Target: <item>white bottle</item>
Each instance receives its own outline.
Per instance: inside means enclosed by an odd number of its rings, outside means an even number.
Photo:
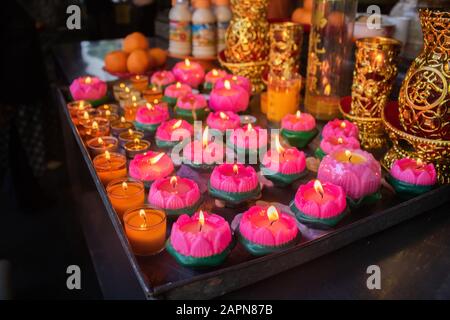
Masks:
[[[216,16],[217,26],[217,53],[225,49],[225,35],[231,19],[232,17],[232,13],[229,7],[229,0],[215,0],[215,9],[214,11]]]
[[[189,2],[186,0],[177,0],[175,4],[171,9],[169,13],[170,26],[169,27],[169,52],[174,55],[189,56],[191,53],[191,13],[189,9]]]
[[[195,10],[192,16],[192,56],[201,58],[212,57],[216,55],[216,18],[210,7],[210,0],[195,0]]]

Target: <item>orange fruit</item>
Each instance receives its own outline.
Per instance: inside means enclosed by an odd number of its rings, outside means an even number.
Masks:
[[[119,50],[115,50],[110,52],[105,55],[104,61],[105,69],[111,72],[127,72],[127,60],[128,54],[123,51]]]
[[[137,49],[132,52],[128,57],[127,61],[127,65],[128,71],[132,73],[141,74],[148,70],[150,62],[149,59],[148,55],[146,51],[141,49]]]
[[[148,51],[149,56],[154,59],[155,63],[154,67],[160,67],[164,65],[167,59],[167,55],[168,55],[167,51],[164,50],[160,48],[150,48]]]
[[[138,49],[148,49],[149,45],[149,44],[148,40],[144,34],[138,32],[134,32],[126,36],[123,41],[123,50],[128,53],[130,53]]]
[[[293,11],[291,19],[294,22],[302,24],[306,24],[310,25],[311,24],[312,12],[304,8],[298,8]]]
[[[313,0],[304,0],[303,3],[303,7],[309,11],[312,11],[313,7]]]

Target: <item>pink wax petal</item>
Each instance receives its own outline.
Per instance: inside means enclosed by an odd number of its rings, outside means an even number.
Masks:
[[[231,240],[231,231],[228,227],[228,230],[226,231],[221,230],[221,232],[217,232],[213,240],[214,254],[217,254],[221,252],[230,244]]]
[[[184,233],[180,232],[174,228],[174,230],[172,230],[170,241],[174,249],[184,255],[189,255],[191,250],[189,245],[187,241],[184,236]]]
[[[174,194],[173,194],[166,198],[165,207],[165,208],[170,209],[179,209],[185,207],[185,205],[183,201],[178,195]]]
[[[149,193],[149,203],[160,208],[165,208],[164,202],[164,198],[162,194],[159,190],[151,190]]]
[[[207,257],[215,254],[212,246],[210,242],[201,235],[199,233],[196,238],[192,241],[190,255],[196,257]]]
[[[239,188],[236,184],[234,180],[231,178],[225,178],[220,184],[219,189],[226,192],[239,192]]]
[[[271,231],[266,228],[262,227],[261,227],[254,232],[253,236],[250,240],[255,243],[267,246],[274,246],[275,244],[275,239]]]
[[[434,183],[433,179],[432,178],[429,173],[429,172],[426,171],[422,171],[417,178],[415,184],[420,185],[433,185]]]

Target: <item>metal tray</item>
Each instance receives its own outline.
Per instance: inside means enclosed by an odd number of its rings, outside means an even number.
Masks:
[[[386,189],[382,189],[382,200],[373,205],[363,207],[353,211],[334,229],[322,233],[308,232],[299,244],[282,252],[261,257],[252,257],[238,243],[224,264],[213,269],[195,270],[182,267],[165,251],[155,256],[147,257],[137,257],[133,255],[120,222],[108,199],[105,189],[98,178],[87,150],[72,123],[66,105],[64,90],[54,89],[55,98],[59,106],[64,136],[68,169],[76,212],[79,216],[101,288],[105,298],[136,299],[202,299],[216,297],[264,279],[304,263],[340,248],[357,240],[383,230],[438,206],[448,201],[450,193],[450,185],[441,186],[427,193],[409,200],[402,200]],[[262,194],[262,200],[287,204],[292,200],[299,184],[312,179],[315,175],[311,173],[300,181],[286,188],[264,188]],[[221,215],[231,222],[236,213],[241,213],[243,209],[213,208],[214,202],[206,196],[205,205],[213,212]],[[264,118],[259,114],[257,101],[251,104],[252,113],[259,116],[259,124],[266,125]],[[309,153],[319,144],[317,138],[305,152]],[[173,222],[169,221],[168,231]]]

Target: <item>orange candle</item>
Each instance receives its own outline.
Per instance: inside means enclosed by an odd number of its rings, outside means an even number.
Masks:
[[[124,218],[125,231],[133,251],[137,255],[144,256],[156,254],[163,250],[165,245],[166,229],[166,216],[164,212],[147,206],[143,206],[128,210],[124,215],[123,220]]]
[[[154,86],[150,87],[152,88],[148,88],[143,91],[143,96],[146,101],[152,104],[155,99],[161,100],[163,96],[162,92],[158,87]]]
[[[109,183],[107,187],[107,193],[112,205],[119,217],[122,222],[124,213],[131,208],[140,207],[144,205],[145,197],[145,191],[144,184],[140,181],[128,178],[119,178],[121,179],[114,180]]]
[[[126,161],[126,157],[123,155],[118,153],[105,151],[107,152],[96,156],[93,161],[94,166],[99,177],[102,182],[105,186],[111,181],[115,179],[126,177],[127,173]]]
[[[147,90],[149,80],[147,75],[136,75],[132,77],[131,76],[130,80],[133,88],[138,91],[143,92],[146,88]]]
[[[72,119],[77,118],[77,113],[86,109],[92,108],[92,105],[88,102],[84,100],[78,100],[76,101],[72,101],[67,104],[67,107],[72,118]]]

